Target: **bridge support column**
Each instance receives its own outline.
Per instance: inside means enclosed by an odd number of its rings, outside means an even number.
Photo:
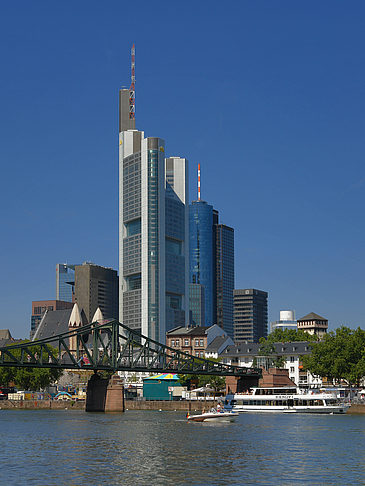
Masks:
[[[86,412],[124,412],[124,393],[123,380],[117,375],[113,375],[110,379],[101,377],[97,374],[94,374],[90,379],[87,387],[86,406],[85,408]]]

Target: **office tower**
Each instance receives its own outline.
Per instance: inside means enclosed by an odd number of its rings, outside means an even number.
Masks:
[[[85,261],[82,265],[75,265],[75,301],[78,305],[85,313],[88,322],[90,323],[98,307],[106,319],[118,319],[118,278],[117,271],[111,268],[102,267]]]
[[[318,335],[321,340],[327,332],[328,326],[328,320],[315,313],[312,312],[301,318],[297,320],[297,324],[298,330],[302,330],[308,333],[314,335],[312,334]]]
[[[203,285],[195,283],[189,283],[189,298],[190,320],[190,325],[195,327],[196,326],[205,326],[205,289]]]
[[[215,224],[215,277],[216,299],[216,323],[225,330],[228,335],[233,339],[234,335],[233,324],[233,301],[234,279],[234,229],[223,224]]]
[[[188,182],[188,167],[186,159],[178,157],[170,157],[165,159],[165,267],[166,289],[166,322],[165,333],[176,326],[188,324],[189,320],[189,309],[188,305],[189,287],[189,258],[188,254],[189,248],[187,236],[189,231]]]
[[[190,283],[204,285],[205,295],[205,321],[204,325],[212,325],[214,318],[214,268],[213,225],[213,207],[204,201],[200,200],[191,202],[189,209],[190,270]]]
[[[234,301],[234,340],[236,344],[243,342],[258,342],[261,337],[267,337],[268,307],[268,293],[264,291],[253,289],[237,289],[233,291]]]
[[[210,205],[201,199],[201,192],[200,163],[198,169],[198,200],[191,203],[189,216],[190,244],[190,283],[203,285],[205,292],[205,325],[217,324],[225,330],[229,336],[233,338],[233,301],[234,279],[234,229],[219,223],[219,213]]]
[[[134,93],[132,98],[126,90],[121,90],[119,109],[120,130],[119,137],[119,273],[120,277],[119,292],[119,318],[122,323],[161,343],[165,342],[166,331],[174,327],[187,324],[189,316],[188,309],[188,230],[187,207],[188,193],[187,160],[179,157],[165,158],[165,143],[163,139],[152,137],[145,138],[144,132],[134,129]],[[132,54],[132,80],[134,75],[134,54]],[[132,112],[133,118],[128,118]]]
[[[74,303],[70,302],[57,300],[42,300],[40,301],[32,301],[31,329],[30,332],[30,339],[32,339],[46,311],[56,311],[63,310],[72,309]]]
[[[295,319],[295,314],[293,310],[288,310],[284,311],[280,311],[279,318],[279,320],[270,323],[270,333],[274,332],[276,329],[287,330],[297,330],[297,322]]]
[[[75,270],[74,272],[75,265],[61,264],[56,264],[56,300],[59,300],[67,302],[73,302],[74,292]]]

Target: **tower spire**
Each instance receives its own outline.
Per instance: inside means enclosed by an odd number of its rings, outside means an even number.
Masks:
[[[200,183],[201,185],[200,178],[200,162],[198,165],[198,201],[202,200],[201,199],[201,190]]]
[[[129,119],[135,119],[135,46],[134,43],[131,49],[131,84],[130,88],[129,105]]]

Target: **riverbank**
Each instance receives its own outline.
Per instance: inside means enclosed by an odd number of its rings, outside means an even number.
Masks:
[[[170,411],[201,411],[212,407],[216,407],[218,402],[214,401],[161,401],[125,400],[125,410],[138,410],[151,411],[155,410]],[[16,401],[8,400],[0,401],[0,410],[15,410],[19,409],[24,410],[74,410],[85,411],[85,401],[79,401],[75,402],[71,401],[51,400],[23,400]],[[365,404],[353,404],[346,413],[350,414],[365,414]]]
[[[46,400],[4,400],[0,402],[0,410],[18,410],[16,409],[25,410],[23,409],[30,410],[66,410],[85,410],[85,401],[76,401]]]

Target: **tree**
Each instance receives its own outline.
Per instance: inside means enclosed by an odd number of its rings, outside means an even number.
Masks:
[[[267,357],[267,365],[272,366],[278,368],[284,368],[286,360],[284,356],[276,355],[275,343],[313,341],[317,341],[317,336],[309,334],[301,330],[287,329],[275,329],[275,331],[269,334],[266,339],[263,337],[259,339],[260,346],[259,351],[261,356]],[[257,366],[254,363],[253,366]]]
[[[225,387],[225,377],[217,375],[199,375],[187,374],[185,375],[179,374],[179,378],[180,382],[183,386],[187,386],[189,390],[193,382],[196,387],[209,386],[214,390],[214,394],[220,390]],[[221,359],[209,358],[209,361],[217,362],[221,362]]]
[[[347,327],[343,326],[334,331],[330,332],[324,336],[322,341],[311,344],[312,354],[303,357],[303,365],[304,369],[308,370],[313,374],[328,378],[336,383],[342,380],[346,380],[350,384],[359,386],[361,378],[365,376],[365,333],[362,329],[352,330]]]
[[[0,384],[7,387],[9,383],[13,383],[18,388],[28,390],[35,390],[43,389],[56,381],[62,375],[62,370],[54,369],[42,368],[0,367]],[[11,352],[16,358],[20,358],[21,354],[20,349],[15,349]],[[32,352],[35,354],[40,354],[40,346],[32,346]],[[56,355],[57,351],[53,348],[49,347]],[[29,341],[22,341],[25,343]]]
[[[285,342],[296,342],[316,341],[318,340],[318,336],[310,334],[302,330],[286,329],[276,329],[271,333],[267,337],[267,339],[261,337],[259,342],[262,344],[267,343],[273,344],[280,342],[284,343]]]

